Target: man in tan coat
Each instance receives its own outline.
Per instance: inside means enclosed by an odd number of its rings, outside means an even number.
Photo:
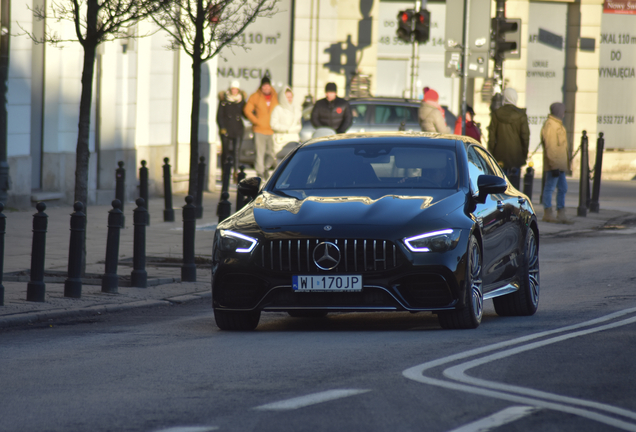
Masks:
[[[272,88],[269,76],[264,76],[261,81],[261,84],[258,90],[250,96],[243,110],[245,115],[253,125],[255,149],[255,168],[257,175],[266,180],[269,176],[269,169],[275,166],[276,161],[273,137],[273,131],[270,125],[270,121],[272,110],[278,105],[277,92]]]
[[[565,211],[565,197],[568,187],[566,179],[566,172],[570,172],[566,130],[562,123],[565,112],[565,104],[556,102],[550,106],[550,114],[544,124],[541,131],[541,141],[544,149],[543,158],[543,167],[545,183],[543,191],[544,221],[550,222],[569,223],[566,217]],[[556,220],[552,208],[552,196],[556,187],[558,196],[556,198],[557,210]]]

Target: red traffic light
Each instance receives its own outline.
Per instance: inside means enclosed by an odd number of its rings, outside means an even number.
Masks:
[[[409,13],[404,11],[400,13],[399,18],[402,22],[407,23],[405,22],[410,22],[411,17]]]

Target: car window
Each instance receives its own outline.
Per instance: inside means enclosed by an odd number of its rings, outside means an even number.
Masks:
[[[491,172],[491,175],[495,175],[503,178],[507,178],[506,177],[502,170],[500,166],[483,148],[475,147],[476,150],[482,157],[487,164]]]
[[[410,123],[417,122],[416,117],[417,116],[416,111],[411,107],[407,106],[378,104],[379,105],[375,105],[375,124],[400,124],[401,122]]]
[[[368,105],[364,104],[352,104],[351,107],[353,121],[353,125],[369,123],[366,119],[368,107]]]
[[[480,175],[488,174],[489,175],[496,175],[485,159],[484,156],[476,146],[470,145],[467,150],[467,156],[471,189],[474,193],[478,193],[479,189],[477,180]]]
[[[303,191],[297,196],[312,195],[306,191],[321,189],[360,188],[420,189],[424,188],[453,189],[457,188],[457,164],[454,150],[435,147],[416,146],[366,145],[346,145],[322,147],[306,147],[297,151],[278,178],[274,188],[289,195],[291,191]]]

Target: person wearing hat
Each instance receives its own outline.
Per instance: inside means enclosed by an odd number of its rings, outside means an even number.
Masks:
[[[234,170],[235,175],[238,173],[239,158],[241,145],[244,132],[243,115],[243,109],[245,104],[246,96],[245,92],[240,89],[239,81],[233,80],[227,90],[219,92],[219,104],[217,112],[217,122],[222,144],[222,159],[221,159],[223,171],[228,157],[232,157]]]
[[[422,131],[429,132],[450,133],[450,129],[445,122],[445,112],[443,107],[439,103],[439,94],[434,90],[427,87],[424,90],[424,96],[423,101],[418,111],[419,122],[422,129]]]
[[[474,116],[475,114],[473,108],[469,105],[467,105],[466,108],[465,136],[473,137],[476,141],[481,142],[481,131],[478,123],[474,123]],[[455,125],[454,134],[458,135],[462,135],[462,120],[461,116],[457,118]]]
[[[250,96],[244,107],[243,112],[253,126],[255,150],[255,161],[254,168],[259,176],[265,179],[269,178],[269,172],[270,168],[274,168],[276,164],[276,159],[274,150],[273,131],[270,125],[271,113],[278,104],[277,94],[271,85],[270,77],[264,76],[261,81],[259,89]]]
[[[326,97],[317,101],[312,110],[311,117],[311,122],[315,129],[323,127],[331,128],[338,133],[345,133],[350,127],[353,121],[351,109],[347,100],[337,97],[337,87],[335,83],[331,82],[326,85],[325,89]]]
[[[568,150],[566,129],[563,125],[563,120],[565,112],[565,104],[558,102],[554,102],[550,107],[550,113],[541,130],[541,142],[544,148],[543,157],[543,169],[545,182],[543,192],[543,197],[544,215],[542,220],[547,222],[572,223],[566,218],[565,197],[568,187],[566,179],[566,172],[570,172],[570,161]],[[552,208],[552,197],[555,187],[557,191],[556,202],[557,213],[555,218]]]
[[[520,188],[521,167],[526,164],[528,154],[530,134],[526,110],[516,107],[518,97],[516,91],[509,87],[504,90],[503,97],[503,105],[491,113],[491,122],[489,126],[488,150],[502,166],[512,185],[516,188]]]

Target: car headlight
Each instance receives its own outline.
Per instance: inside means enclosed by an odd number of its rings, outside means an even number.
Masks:
[[[250,253],[254,249],[258,241],[257,239],[229,230],[220,230],[220,249],[227,252]]]
[[[458,244],[460,236],[460,230],[447,229],[434,231],[411,237],[405,238],[404,242],[408,249],[414,252],[445,252],[454,249]]]

